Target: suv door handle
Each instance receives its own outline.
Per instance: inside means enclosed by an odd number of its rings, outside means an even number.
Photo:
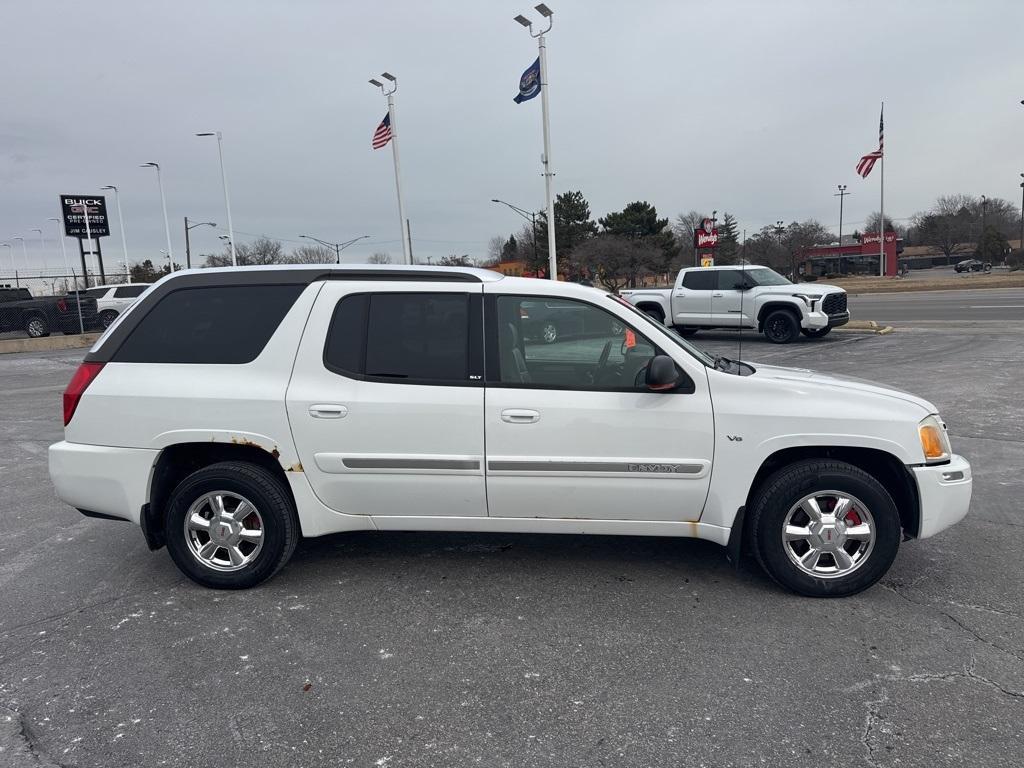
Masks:
[[[507,423],[520,424],[535,423],[539,421],[540,417],[540,413],[534,410],[524,409],[506,409],[501,412],[501,419]]]
[[[721,298],[725,295],[722,293],[716,293],[718,292],[712,294],[713,297]]]
[[[317,418],[336,419],[345,417],[348,413],[348,407],[338,404],[314,404],[309,407],[309,413],[312,417]]]

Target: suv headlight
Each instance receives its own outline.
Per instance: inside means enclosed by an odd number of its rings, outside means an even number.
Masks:
[[[815,295],[811,295],[798,293],[793,295],[795,297],[800,299],[804,301],[812,312],[814,309],[814,305],[821,297]]]
[[[919,425],[919,436],[926,463],[938,463],[949,460],[952,452],[945,426],[937,415],[930,415],[921,421]]]

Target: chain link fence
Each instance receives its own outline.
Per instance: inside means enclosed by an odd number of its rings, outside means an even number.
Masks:
[[[60,333],[67,334],[91,333],[102,330],[97,305],[97,299],[86,292],[88,287],[98,285],[98,278],[90,273],[85,278],[80,274],[57,274],[40,271],[20,271],[7,274],[0,273],[0,340],[27,337],[38,338]],[[107,284],[124,282],[124,275],[108,277]]]

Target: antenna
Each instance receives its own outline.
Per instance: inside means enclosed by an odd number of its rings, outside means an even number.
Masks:
[[[742,343],[745,318],[743,311],[744,298],[746,291],[746,275],[745,271],[746,263],[746,232],[744,228],[743,233],[743,241],[741,249],[741,287],[743,288],[740,293],[740,316],[741,322],[739,329],[737,360],[737,367],[738,375],[742,368]]]

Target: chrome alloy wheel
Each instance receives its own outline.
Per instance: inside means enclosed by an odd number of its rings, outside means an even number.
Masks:
[[[240,495],[227,491],[215,491],[203,495],[192,504],[185,516],[184,531],[189,551],[200,564],[217,571],[228,572],[240,570],[254,561],[261,551],[264,541],[264,527],[263,520],[255,505]]]
[[[860,500],[847,493],[833,490],[822,490],[806,496],[793,505],[784,519],[782,536],[784,548],[789,558],[802,572],[815,578],[832,579],[844,577],[852,573],[866,561],[872,550],[876,539],[876,528],[871,513]]]

